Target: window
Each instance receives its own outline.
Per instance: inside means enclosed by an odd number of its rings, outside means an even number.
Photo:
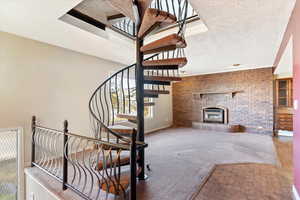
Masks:
[[[277,80],[276,81],[276,86],[277,106],[280,107],[291,107],[293,106],[292,93],[293,93],[292,88],[292,79],[279,79]]]
[[[112,86],[111,91],[111,100],[114,110],[113,110],[115,118],[115,121],[124,121],[124,119],[122,118],[118,118],[116,115],[119,113],[132,114],[136,114],[137,112],[136,91],[135,80],[133,79],[129,79],[129,82],[126,78],[123,82],[123,85],[120,77],[116,78],[118,79],[113,79],[111,83]],[[144,114],[145,118],[149,118],[152,117],[152,106],[144,106]],[[143,102],[148,103],[152,102],[152,98],[145,98]],[[117,84],[116,83],[117,80]]]

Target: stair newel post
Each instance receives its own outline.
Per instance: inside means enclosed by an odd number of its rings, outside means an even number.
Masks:
[[[137,58],[136,79],[136,88],[137,108],[137,119],[138,131],[137,129],[138,135],[138,141],[144,142],[144,70],[142,64],[143,58],[143,54],[140,50],[140,49],[143,45],[143,39],[137,37],[136,46],[137,54]],[[139,175],[139,180],[144,180],[145,178],[145,152],[143,148],[141,148],[138,152],[139,159],[138,163],[140,168],[141,168],[141,172]],[[140,28],[136,29],[139,30],[139,29]]]
[[[136,172],[137,174],[136,166],[137,162],[136,155],[136,139],[137,133],[135,129],[134,128],[132,135],[132,139],[130,149],[130,183],[130,200],[136,200],[136,185],[137,179]]]
[[[138,141],[144,142],[144,88],[144,69],[142,65],[143,59],[144,59],[144,55],[140,50],[143,45],[144,41],[142,37],[141,39],[138,35],[140,29],[142,18],[142,9],[137,0],[134,0],[134,4],[136,5],[138,9],[138,13],[137,14],[139,18],[136,23],[136,77],[136,89],[137,111],[137,127]],[[141,148],[138,152],[138,158],[139,156],[138,165],[141,170],[138,177],[140,181],[145,179],[145,153],[144,148]]]
[[[34,116],[32,116],[31,128],[32,130],[32,140],[31,155],[31,167],[33,167],[35,162],[35,140],[36,124],[36,117]]]
[[[64,191],[65,190],[67,189],[66,183],[67,185],[68,173],[68,159],[67,161],[68,151],[68,121],[66,120],[64,121],[63,140],[63,148],[62,152],[63,160],[63,183],[62,187]]]

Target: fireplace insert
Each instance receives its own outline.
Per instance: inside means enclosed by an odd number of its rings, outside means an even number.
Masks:
[[[225,110],[221,108],[213,107],[209,107],[211,108],[204,108],[203,111],[203,121],[207,123],[219,123],[224,124],[225,122]]]

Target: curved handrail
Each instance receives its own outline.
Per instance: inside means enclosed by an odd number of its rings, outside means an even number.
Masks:
[[[106,129],[107,131],[116,137],[126,142],[130,142],[131,141],[127,138],[123,136],[122,136],[116,132],[115,132],[108,127],[105,123],[98,118],[93,109],[93,107],[92,103],[94,98],[96,98],[96,94],[110,81],[116,77],[121,73],[125,71],[135,67],[136,65],[137,64],[133,64],[128,66],[124,68],[123,68],[118,71],[114,73],[108,78],[99,86],[96,89],[93,93],[89,101],[89,109],[90,113],[94,118],[97,122],[101,124],[102,128]],[[153,58],[156,56],[158,56],[158,54],[155,54],[144,60],[148,60]]]
[[[111,129],[110,126],[116,124],[117,116],[116,114],[123,113],[132,113],[134,106],[131,101],[135,96],[134,88],[136,87],[136,64],[132,64],[117,71],[110,76],[102,83],[96,89],[93,93],[89,101],[89,109],[91,118],[91,122],[95,133],[95,137],[99,139],[106,140],[110,143],[112,139],[118,143],[121,142],[130,143],[131,139],[125,137]],[[178,25],[179,29],[177,34],[184,38],[184,34],[185,30],[188,11],[188,4],[187,0],[177,0],[178,4],[178,10],[175,11],[173,4],[173,10],[178,19]],[[144,60],[150,60],[170,58],[174,58],[185,57],[184,49],[179,49],[163,52],[151,56]],[[170,76],[169,70],[145,70],[147,75],[155,76]],[[170,12],[170,6],[162,6],[161,2],[166,2],[169,0],[155,0],[153,5],[156,9]],[[171,71],[175,77],[175,70],[171,70]],[[153,89],[155,85],[153,84],[149,86]],[[157,89],[160,90],[160,86],[156,85]],[[106,137],[102,134],[106,133]],[[164,85],[162,90],[165,90]],[[177,76],[179,73],[177,69]],[[171,1],[175,3],[175,0]]]

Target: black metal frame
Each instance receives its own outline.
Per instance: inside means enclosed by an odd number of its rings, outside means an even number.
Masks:
[[[82,190],[77,186],[73,184],[74,180],[68,180],[68,174],[70,170],[67,163],[71,163],[73,167],[81,168],[82,172],[86,174],[91,173],[92,175],[91,169],[85,168],[85,161],[83,161],[84,165],[80,166],[76,160],[75,167],[72,161],[73,157],[80,153],[80,151],[75,151],[68,152],[69,149],[73,150],[75,149],[69,148],[69,142],[72,147],[77,139],[80,141],[87,140],[96,143],[96,152],[101,151],[97,149],[105,147],[107,151],[111,152],[112,149],[117,152],[121,152],[123,150],[130,151],[130,189],[130,196],[131,200],[136,200],[136,164],[136,153],[139,147],[137,146],[136,139],[136,131],[134,128],[130,144],[115,144],[102,141],[98,139],[92,138],[71,133],[68,130],[68,121],[64,121],[64,127],[63,131],[48,128],[37,125],[35,116],[32,117],[32,152],[31,150],[32,157],[31,166],[38,168],[48,175],[61,183],[63,190],[71,189],[73,191],[85,200],[92,200],[91,196]],[[63,149],[62,152],[58,152],[62,158],[62,165],[56,166],[56,162],[60,163],[59,158],[53,157],[45,159],[46,154],[51,155],[51,151],[58,151],[51,145],[55,142],[59,141],[56,136],[53,136],[53,133],[60,136],[64,139],[62,145]],[[121,173],[120,168],[122,166],[120,163],[120,157],[118,157],[117,161],[113,161],[110,154],[108,161],[113,164],[109,164],[109,168],[113,168],[116,172],[116,166],[121,166],[117,169],[119,174]],[[113,182],[115,188],[119,188],[120,192],[123,190],[120,185],[116,181],[120,180],[120,175],[117,176],[112,174],[110,176],[108,173],[106,178],[110,181],[117,180]],[[42,158],[40,158],[41,162],[36,161],[36,144],[40,148],[43,146]],[[52,168],[62,168],[62,175],[57,175]],[[126,196],[125,190],[120,194],[125,200]],[[106,174],[110,169],[103,168]],[[95,192],[98,194],[96,199],[100,199],[99,192]],[[49,138],[46,142],[45,138]],[[75,138],[71,142],[71,138]],[[70,154],[71,158],[68,158]],[[46,165],[42,164],[46,162]],[[107,194],[105,200],[108,197]]]
[[[136,59],[137,63],[136,78],[136,91],[137,111],[138,139],[139,141],[144,142],[145,139],[144,134],[144,71],[142,63],[144,59],[143,60],[144,56],[140,49],[143,45],[143,39],[138,37],[136,39]],[[138,154],[139,158],[139,162],[138,162],[140,169],[141,167],[141,172],[139,175],[139,180],[144,180],[145,178],[145,153],[144,149],[140,149]],[[139,31],[140,24],[139,26],[138,24],[137,29]]]

